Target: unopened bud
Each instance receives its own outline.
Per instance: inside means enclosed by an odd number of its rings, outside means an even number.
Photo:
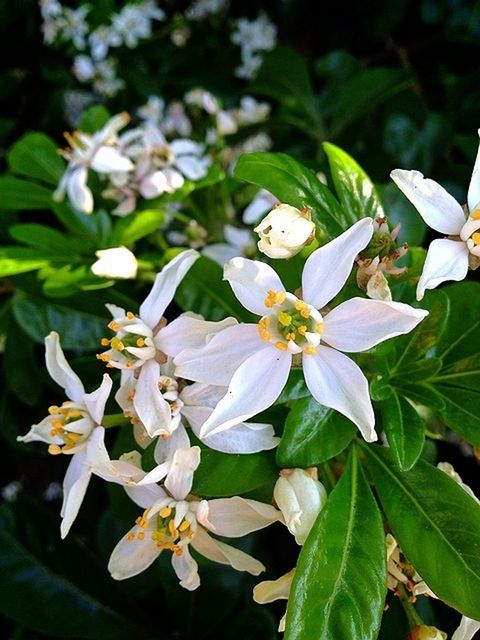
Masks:
[[[258,244],[259,250],[271,258],[290,258],[300,252],[302,248],[313,240],[315,232],[315,225],[311,219],[310,210],[306,208],[301,210],[286,204],[280,204],[273,208],[254,230],[260,237]]]
[[[440,630],[435,627],[423,625],[418,625],[412,629],[410,633],[407,638],[407,640],[446,640],[447,634]]]
[[[316,469],[301,469],[297,468],[282,470],[274,488],[274,498],[285,519],[286,524],[289,530],[295,537],[297,544],[303,545],[319,513],[327,501],[327,494],[323,485],[318,481]]]
[[[91,266],[91,270],[96,276],[101,277],[123,279],[132,279],[136,277],[137,269],[137,261],[134,254],[125,247],[118,247],[109,249],[96,251],[96,255],[99,259]]]

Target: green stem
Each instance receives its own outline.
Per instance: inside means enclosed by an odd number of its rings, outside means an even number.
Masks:
[[[105,428],[109,428],[118,426],[122,426],[128,424],[129,420],[125,417],[123,413],[114,414],[104,415],[102,422],[102,426]]]
[[[412,603],[410,602],[406,591],[404,586],[400,584],[397,586],[401,593],[400,598],[401,603],[405,612],[409,625],[411,629],[417,626],[423,625],[425,624]]]

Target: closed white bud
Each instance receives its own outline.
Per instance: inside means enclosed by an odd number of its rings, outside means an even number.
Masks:
[[[305,469],[296,468],[282,470],[274,488],[274,498],[285,519],[285,523],[299,545],[303,545],[319,513],[325,504],[327,497],[326,488],[317,480],[317,472],[315,468]]]
[[[261,236],[257,246],[261,252],[274,259],[292,257],[300,252],[302,248],[313,240],[315,232],[315,224],[311,221],[310,209],[306,208],[300,210],[287,204],[279,204],[271,210],[269,214],[253,229]]]
[[[138,264],[135,255],[125,247],[118,247],[109,249],[96,251],[96,255],[99,259],[91,266],[91,270],[96,276],[101,277],[123,279],[132,279],[136,277]]]
[[[418,625],[412,629],[410,633],[407,638],[407,640],[446,640],[447,634],[440,630],[435,627],[423,625]]]

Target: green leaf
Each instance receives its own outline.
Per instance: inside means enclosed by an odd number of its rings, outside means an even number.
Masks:
[[[120,219],[115,223],[110,240],[111,246],[130,245],[143,237],[156,231],[165,224],[166,218],[164,211],[152,210],[146,210]]]
[[[89,107],[83,112],[78,124],[78,129],[83,132],[93,134],[99,130],[107,123],[111,116],[110,113],[106,107],[102,105],[94,105]]]
[[[386,593],[386,582],[387,578],[385,537],[380,513],[363,473],[356,452],[352,451],[345,471],[329,497],[326,505],[318,517],[300,554],[288,603],[285,640],[331,640],[335,638],[358,638],[364,640],[376,640],[379,630]]]
[[[480,353],[475,353],[455,362],[448,366],[443,368],[440,374],[436,376],[434,382],[475,390],[479,389],[480,385]]]
[[[45,251],[41,251],[34,249],[23,247],[6,247],[0,250],[0,277],[10,276],[40,269],[49,265],[50,257],[45,255]]]
[[[480,609],[480,505],[447,474],[420,459],[414,468],[407,472],[396,471],[390,451],[381,447],[362,445],[365,452],[377,491],[393,533],[406,556],[434,593],[444,602],[470,617],[478,616]]]
[[[419,383],[409,384],[403,379],[396,387],[399,393],[405,396],[414,402],[421,405],[434,408],[441,411],[445,408],[445,402],[442,396],[432,385]]]
[[[6,335],[4,353],[4,371],[6,380],[9,388],[21,401],[28,405],[34,405],[39,402],[41,394],[41,387],[42,373],[39,368],[34,351],[34,345],[31,340],[17,324],[11,317]]]
[[[277,462],[280,467],[306,467],[315,466],[337,455],[347,447],[356,433],[356,428],[352,422],[337,412],[322,406],[311,397],[306,397],[294,402],[286,420],[284,432],[277,451]]]
[[[422,451],[425,438],[425,423],[407,399],[403,397],[393,390],[392,396],[384,401],[381,406],[383,425],[395,462],[401,470],[406,471],[414,465]]]
[[[281,202],[286,203],[298,208],[307,207],[312,208],[312,220],[331,237],[335,237],[350,226],[351,222],[348,212],[344,211],[329,189],[320,181],[312,171],[299,163],[287,154],[279,153],[266,153],[262,152],[245,154],[238,159],[233,175],[237,178],[257,185],[273,193]]]
[[[47,209],[51,207],[52,203],[52,192],[45,187],[27,180],[9,177],[0,177],[0,209],[13,210],[30,210]]]
[[[425,358],[425,359],[414,361],[404,362],[402,367],[395,371],[395,375],[391,379],[396,381],[403,379],[409,382],[419,381],[421,382],[429,379],[439,372],[442,367],[442,361],[438,358]]]
[[[427,226],[412,204],[407,200],[393,182],[383,185],[377,185],[377,190],[379,193],[390,223],[392,227],[396,227],[399,223],[401,225],[399,237],[399,242],[406,242],[411,246],[421,245],[425,238],[427,231]]]
[[[28,133],[18,140],[13,146],[7,154],[7,158],[10,169],[15,173],[19,174],[43,181],[53,186],[57,185],[65,168],[65,163],[59,155],[56,144],[47,136],[42,133]]]
[[[459,360],[480,352],[480,283],[471,281],[452,284],[444,288],[442,292],[447,295],[450,301],[450,311],[448,321],[445,330],[437,344],[436,355],[442,359],[445,366],[450,365]]]
[[[447,426],[467,440],[475,446],[480,446],[480,392],[476,390],[464,389],[447,385],[436,385],[436,389],[442,396],[445,403],[445,408],[440,411],[440,415]]]
[[[302,368],[291,368],[287,382],[279,397],[275,403],[275,405],[283,404],[291,401],[310,396],[310,392],[305,382]]]
[[[176,292],[175,300],[184,310],[193,311],[200,314],[206,319],[216,321],[231,316],[247,321],[252,321],[253,316],[240,304],[234,295],[230,286],[223,278],[223,269],[218,264],[206,257],[201,256],[194,264],[185,277]]]
[[[52,208],[55,214],[60,221],[73,235],[81,238],[84,242],[85,247],[89,245],[92,253],[101,246],[106,246],[112,230],[112,225],[111,218],[106,211],[101,210],[88,215],[75,209],[67,200],[60,202],[54,202]]]
[[[55,229],[42,224],[28,223],[21,223],[23,224],[14,225],[9,228],[9,232],[12,237],[20,242],[39,249],[42,249],[50,255],[68,256],[70,258],[82,253],[88,253],[89,247],[88,243],[83,243],[77,238],[73,238],[69,237]]]
[[[366,173],[350,155],[335,145],[328,143],[323,143],[323,147],[326,153],[337,195],[345,213],[349,215],[351,224],[364,217],[381,217],[385,216],[380,198],[374,185]]]

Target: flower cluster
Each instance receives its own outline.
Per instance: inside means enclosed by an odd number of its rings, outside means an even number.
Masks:
[[[235,75],[240,78],[251,79],[255,78],[263,60],[262,53],[272,50],[276,44],[276,40],[277,30],[266,14],[262,14],[254,20],[250,20],[242,18],[236,21],[236,28],[231,37],[233,43],[241,47],[241,60],[242,64],[235,70]]]

